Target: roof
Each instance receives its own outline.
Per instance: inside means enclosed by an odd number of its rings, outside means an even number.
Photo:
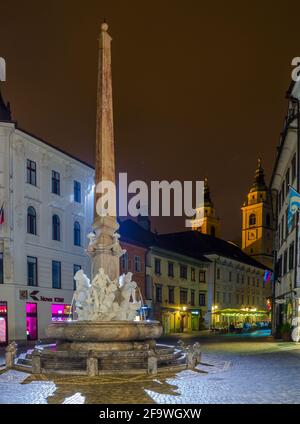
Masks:
[[[146,248],[155,247],[166,250],[186,256],[204,262],[210,262],[210,260],[204,256],[197,250],[191,251],[184,248],[177,243],[173,243],[173,240],[169,240],[165,239],[160,235],[154,233],[143,228],[136,222],[130,219],[120,222],[119,233],[121,237],[121,241],[139,245]]]
[[[216,237],[201,233],[198,231],[186,231],[182,232],[159,235],[159,239],[170,245],[175,249],[179,248],[184,250],[189,255],[193,255],[197,252],[198,255],[204,255],[215,254],[229,258],[243,263],[247,265],[259,268],[264,270],[268,268],[245,253],[237,246],[229,242]]]

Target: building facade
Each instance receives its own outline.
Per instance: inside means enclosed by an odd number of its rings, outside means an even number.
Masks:
[[[273,263],[274,224],[271,203],[271,198],[268,187],[265,182],[264,170],[263,169],[261,159],[259,159],[253,183],[247,196],[247,199],[242,208],[242,248],[244,252],[269,268],[272,268]]]
[[[17,128],[15,124],[7,119],[11,116],[3,113],[3,101],[0,128],[0,202],[4,212],[4,220],[0,226],[0,343],[5,343],[9,340],[33,340],[46,337],[45,328],[51,321],[69,318],[71,304],[74,288],[73,274],[82,267],[88,274],[90,268],[89,259],[85,252],[87,233],[91,231],[93,208],[93,192],[94,170],[89,166],[42,141],[24,131]]]
[[[274,318],[273,325],[274,332],[279,335],[281,326],[286,323],[291,325],[293,318],[300,317],[300,275],[299,252],[299,213],[295,214],[291,228],[288,227],[288,200],[289,184],[298,192],[300,187],[299,182],[299,112],[300,90],[300,82],[292,84],[287,94],[288,108],[273,170],[271,182],[271,189],[273,205],[273,212],[276,226],[275,249],[275,257],[274,261],[275,265],[274,298]]]
[[[164,334],[197,331],[206,328],[208,324],[207,319],[207,312],[208,308],[207,297],[208,286],[207,281],[207,269],[208,260],[199,260],[159,246],[151,246],[147,254],[146,278],[151,288],[151,292],[153,313],[153,318],[160,321],[162,323]]]

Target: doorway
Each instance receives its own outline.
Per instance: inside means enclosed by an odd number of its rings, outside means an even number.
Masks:
[[[0,302],[0,345],[7,345],[8,341],[8,328],[7,309],[7,302]]]
[[[37,310],[37,304],[35,303],[26,303],[26,328],[27,340],[37,340],[38,336],[38,331]]]

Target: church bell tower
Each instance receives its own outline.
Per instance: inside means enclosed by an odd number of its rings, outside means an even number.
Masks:
[[[249,192],[242,208],[242,247],[243,251],[255,259],[268,267],[272,267],[273,259],[273,246],[274,228],[272,220],[271,205],[271,201],[265,179],[261,158],[259,158],[254,180]]]

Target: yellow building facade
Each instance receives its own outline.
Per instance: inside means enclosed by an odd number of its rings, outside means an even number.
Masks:
[[[242,208],[242,250],[247,254],[271,269],[273,265],[273,246],[274,230],[271,207],[271,201],[269,195],[268,188],[265,183],[264,174],[261,159],[259,159],[253,183],[246,200]]]

